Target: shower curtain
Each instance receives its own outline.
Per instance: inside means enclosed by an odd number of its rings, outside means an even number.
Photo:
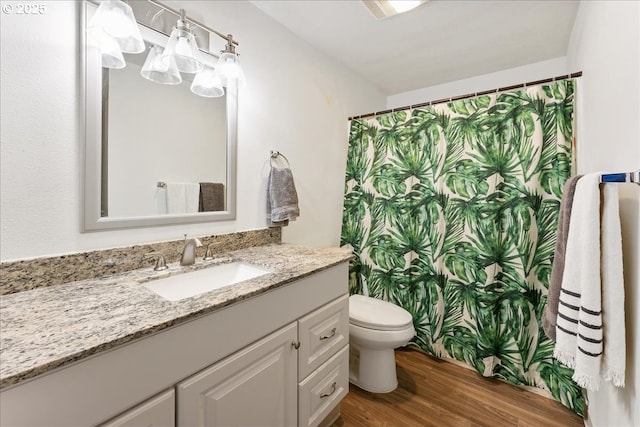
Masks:
[[[353,245],[355,257],[350,266],[350,293],[364,293],[396,303],[411,312],[417,334],[412,343],[431,355],[464,361],[485,376],[496,377],[512,383],[545,389],[566,406],[582,415],[585,408],[580,388],[571,380],[572,371],[552,358],[553,344],[542,331],[541,317],[545,303],[555,243],[558,212],[564,183],[571,176],[574,81],[565,80],[503,93],[487,95],[351,121],[341,243]]]

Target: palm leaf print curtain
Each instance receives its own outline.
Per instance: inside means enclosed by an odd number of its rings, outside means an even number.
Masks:
[[[566,80],[504,93],[488,95],[352,121],[349,140],[341,244],[353,245],[355,257],[350,266],[350,293],[364,293],[396,303],[412,313],[417,334],[412,343],[431,355],[464,361],[485,376],[497,377],[512,383],[543,388],[576,413],[583,414],[584,404],[579,387],[571,379],[572,371],[552,358],[553,344],[542,331],[541,317],[546,299],[554,249],[559,208],[564,183],[571,175],[574,81]]]

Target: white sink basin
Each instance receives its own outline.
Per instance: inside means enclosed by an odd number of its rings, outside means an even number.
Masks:
[[[233,262],[231,263],[221,264],[195,271],[176,275],[161,279],[154,280],[144,283],[144,287],[154,292],[165,299],[171,301],[177,301],[204,293],[250,279],[266,274],[270,273],[270,271],[242,262]]]

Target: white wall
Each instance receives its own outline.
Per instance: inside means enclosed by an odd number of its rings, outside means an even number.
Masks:
[[[567,69],[566,57],[561,57],[545,61],[534,63],[497,72],[477,76],[465,79],[392,95],[387,98],[387,108],[397,108],[445,98],[460,96],[467,94],[505,87],[567,74],[576,70]]]
[[[238,188],[238,213],[236,221],[85,233],[80,232],[82,205],[82,143],[79,122],[81,103],[79,49],[79,1],[44,1],[46,12],[41,15],[0,14],[1,113],[0,190],[0,260],[6,261],[167,240],[180,239],[185,232],[191,235],[219,234],[265,227],[266,183],[269,149],[279,149],[289,158],[296,179],[301,211],[301,217],[283,230],[283,240],[312,246],[338,245],[339,241],[348,132],[347,116],[384,108],[385,96],[345,68],[333,62],[300,40],[246,1],[180,2],[190,16],[224,33],[232,32],[240,43],[239,51],[248,82],[239,95]]]
[[[640,3],[636,1],[583,1],[580,5],[572,33],[566,61],[571,69],[582,70],[584,74],[578,90],[578,173],[604,171],[630,171],[640,169]],[[640,426],[640,420],[640,187],[633,184],[619,184],[625,276],[625,300],[627,343],[626,387],[620,390],[607,383],[596,393],[589,392],[589,418],[586,424],[594,426]]]

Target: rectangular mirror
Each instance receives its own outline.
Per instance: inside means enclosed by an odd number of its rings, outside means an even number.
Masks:
[[[194,75],[182,73],[183,83],[173,86],[150,82],[139,74],[150,47],[164,46],[169,38],[165,33],[140,24],[142,35],[147,45],[145,52],[135,55],[125,54],[126,67],[122,69],[109,69],[101,67],[100,51],[84,37],[85,145],[84,230],[93,230],[226,220],[235,219],[237,107],[237,88],[227,86],[225,95],[218,98],[204,98],[191,93],[190,86]],[[205,185],[214,196],[194,211],[176,210],[168,200],[169,188],[175,188],[174,183],[187,183],[191,185]],[[83,28],[95,12],[96,6],[84,1]],[[217,60],[216,56],[202,52],[206,65],[214,67]]]

